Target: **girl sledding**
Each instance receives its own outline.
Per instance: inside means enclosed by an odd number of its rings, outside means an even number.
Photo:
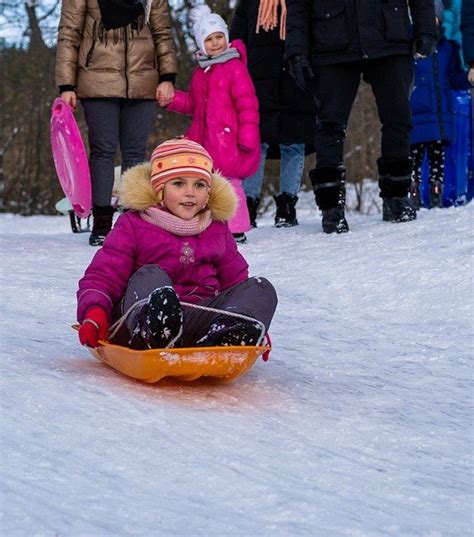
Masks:
[[[96,254],[79,283],[77,317],[80,324],[79,335],[81,343],[90,347],[97,347],[101,339],[137,350],[175,347],[260,346],[270,325],[277,303],[276,293],[270,281],[260,277],[249,277],[247,263],[239,252],[226,222],[231,218],[236,206],[236,196],[230,184],[213,169],[213,162],[207,151],[195,142],[182,138],[167,141],[157,147],[153,153],[151,163],[139,165],[129,170],[124,177],[122,191],[123,204],[130,210],[120,216],[101,249]]]

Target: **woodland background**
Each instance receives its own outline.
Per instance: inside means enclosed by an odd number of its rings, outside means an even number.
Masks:
[[[0,211],[18,213],[25,215],[42,214],[55,214],[54,204],[63,197],[55,172],[49,140],[49,125],[51,105],[58,92],[54,82],[55,48],[61,0],[1,0],[0,21],[0,137]],[[369,87],[362,82],[349,122],[346,145],[347,181],[360,184],[364,178],[376,177],[376,161],[380,140],[380,126],[373,97]],[[187,86],[194,66],[193,53],[194,49],[187,17],[190,8],[201,1],[183,0],[170,0],[170,6],[174,23],[173,28],[179,62],[179,75],[176,87],[184,90]],[[163,140],[183,133],[188,123],[188,118],[158,110],[154,132],[149,141],[150,149]],[[207,0],[208,5],[230,22],[235,8],[235,0]],[[265,194],[273,194],[278,179],[279,161],[268,161],[266,168]],[[87,131],[80,105],[76,116],[86,141]],[[307,157],[306,171],[314,166],[314,155]],[[310,189],[306,172],[303,188]]]

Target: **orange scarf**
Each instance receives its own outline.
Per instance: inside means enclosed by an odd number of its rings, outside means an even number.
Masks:
[[[286,17],[287,15],[286,0],[260,0],[257,20],[256,33],[259,33],[260,28],[262,28],[266,31],[272,30],[279,26],[280,30],[279,34],[281,40],[285,40],[286,36]],[[278,9],[280,7],[280,19],[278,22]]]

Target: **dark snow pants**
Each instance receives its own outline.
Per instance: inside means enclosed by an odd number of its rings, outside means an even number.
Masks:
[[[316,168],[342,168],[344,163],[344,142],[346,129],[350,114],[360,83],[362,74],[364,81],[370,84],[375,97],[379,118],[382,124],[381,158],[388,161],[407,161],[409,157],[411,122],[410,94],[412,89],[414,70],[412,57],[402,55],[382,57],[382,58],[319,66],[315,67],[316,85],[316,96],[319,101],[319,109],[317,118],[315,143],[317,162]],[[360,135],[367,136],[368,132]]]
[[[422,183],[422,172],[423,162],[426,152],[428,156],[429,174],[429,179],[432,184],[436,181],[444,182],[445,164],[445,150],[447,143],[441,140],[426,142],[411,145],[411,155],[413,162],[413,180],[418,183]]]
[[[91,177],[93,204],[101,207],[110,206],[111,202],[114,180],[115,157],[118,145],[120,145],[122,173],[145,160],[148,138],[152,130],[155,117],[156,105],[155,100],[108,98],[103,99],[82,99],[81,103],[83,107],[88,130],[88,135],[90,152],[89,161]]]
[[[199,305],[235,313],[239,313],[258,320],[263,323],[268,330],[277,305],[277,296],[274,287],[267,279],[259,277],[252,277],[224,291],[215,297],[206,299],[198,303]],[[114,320],[126,313],[137,301],[147,298],[156,288],[174,285],[166,272],[156,265],[145,265],[135,272],[130,279],[126,293],[115,313]],[[184,317],[183,328],[183,347],[190,347],[206,334],[209,327],[223,313],[209,312],[190,307],[183,306]],[[126,329],[119,332],[113,342],[124,345],[128,343],[129,336],[136,321],[140,307],[137,307],[127,318],[125,325]]]

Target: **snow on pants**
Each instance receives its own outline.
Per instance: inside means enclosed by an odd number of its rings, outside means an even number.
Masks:
[[[232,233],[244,233],[251,229],[250,220],[246,201],[246,197],[241,178],[235,178],[227,178],[231,184],[238,198],[238,203],[236,211],[233,217],[227,222]]]
[[[215,297],[206,299],[198,303],[199,305],[235,313],[239,313],[261,321],[268,330],[278,302],[276,292],[273,286],[267,279],[259,277],[252,277],[224,291]],[[115,313],[114,320],[126,313],[136,302],[149,296],[156,288],[174,285],[166,272],[156,265],[145,265],[136,271],[130,279],[125,295]],[[199,309],[183,306],[184,317],[183,332],[183,347],[189,347],[206,334],[209,327],[215,320],[225,314],[205,311]],[[115,343],[126,345],[139,313],[140,307],[136,307],[127,318],[125,324],[126,330],[121,330],[114,339]]]

